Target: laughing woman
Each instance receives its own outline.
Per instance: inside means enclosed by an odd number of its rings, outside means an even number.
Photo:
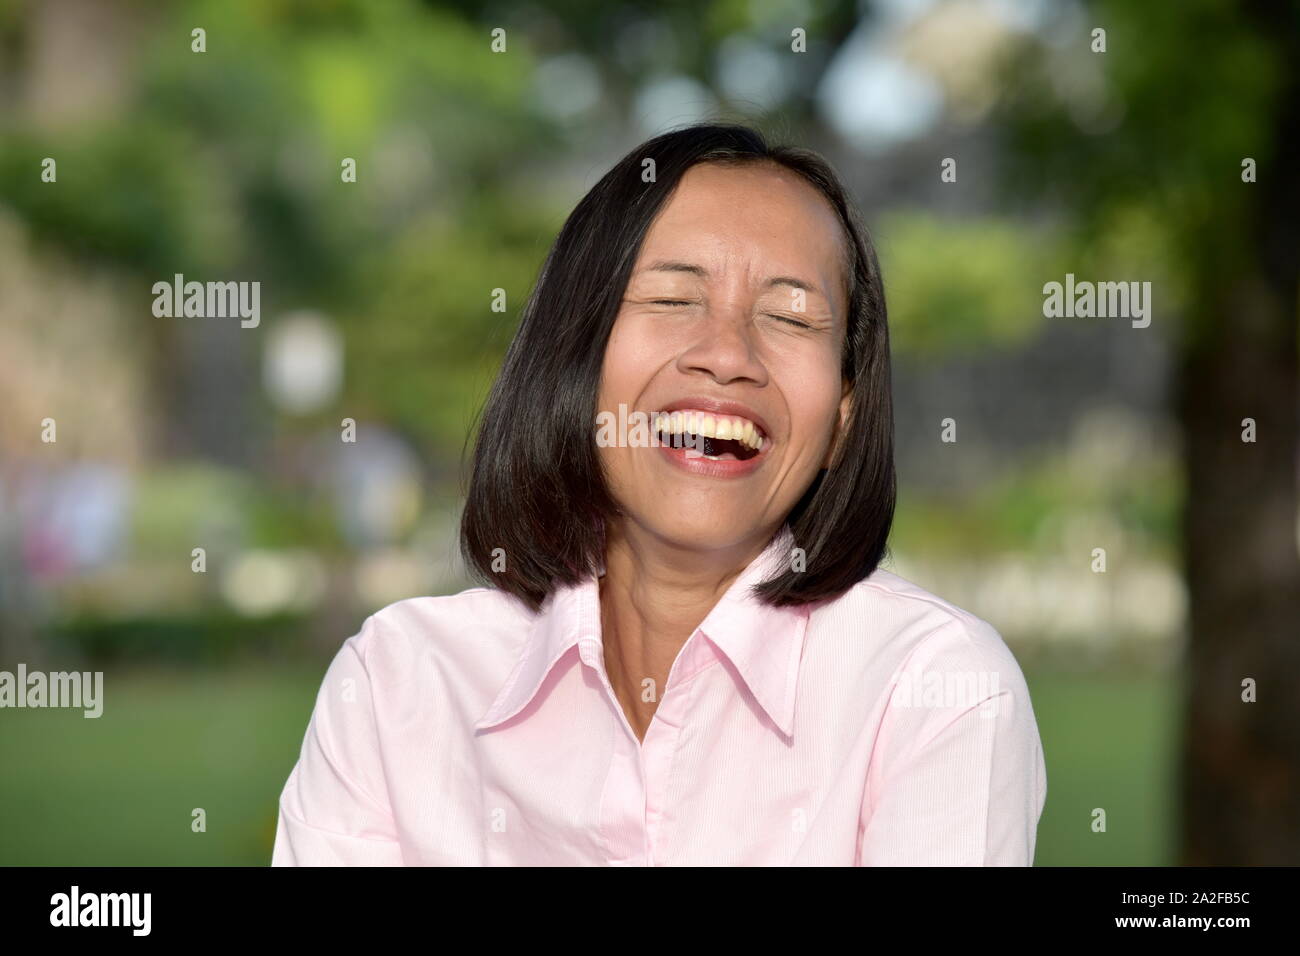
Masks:
[[[1030,865],[1047,786],[1042,751],[1026,682],[994,626],[880,567],[896,503],[890,369],[884,293],[874,251],[837,176],[815,153],[767,145],[752,129],[706,124],[666,133],[630,152],[578,203],[551,249],[483,415],[462,527],[463,554],[491,586],[399,602],[374,614],[339,650],[323,682],[298,760],[281,794],[274,865]]]

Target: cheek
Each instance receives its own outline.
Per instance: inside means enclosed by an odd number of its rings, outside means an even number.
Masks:
[[[831,439],[838,421],[843,385],[838,357],[827,354],[818,354],[788,370],[787,383],[783,390],[788,397],[791,417],[792,434],[797,436],[796,444],[806,448],[809,454],[820,454]]]
[[[608,412],[618,420],[620,404],[626,406],[629,413],[637,409],[639,398],[647,386],[654,369],[645,336],[639,333],[637,324],[620,317],[611,332],[604,356],[597,405],[597,413]],[[633,449],[598,443],[597,452],[612,492],[617,500],[628,494],[633,473]]]
[[[636,333],[636,329],[620,318],[612,330],[603,361],[600,393],[602,410],[616,411],[619,401],[631,405],[644,384],[648,360],[646,344]]]

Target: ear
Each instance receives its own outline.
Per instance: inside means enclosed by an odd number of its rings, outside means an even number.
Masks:
[[[846,379],[843,384],[842,395],[839,405],[837,419],[825,457],[820,467],[824,470],[829,468],[837,453],[848,426],[849,415],[852,402],[853,386]]]

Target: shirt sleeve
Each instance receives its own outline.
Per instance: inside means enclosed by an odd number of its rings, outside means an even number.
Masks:
[[[1032,866],[1038,823],[1046,798],[1046,775],[1041,741],[1023,674],[1011,653],[992,626],[980,621],[972,627],[957,623],[928,639],[896,677],[871,763],[860,830],[859,863],[865,866]]]
[[[374,618],[369,618],[359,634],[347,640],[331,662],[317,696],[298,760],[281,792],[272,866],[400,866],[403,858],[388,799],[369,675],[365,659],[366,643],[374,628]]]

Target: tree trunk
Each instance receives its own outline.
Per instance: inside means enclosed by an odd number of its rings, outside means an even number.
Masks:
[[[1256,252],[1257,273],[1228,288],[1208,269],[1200,285],[1208,311],[1184,350],[1178,391],[1188,485],[1183,520],[1186,579],[1190,594],[1190,664],[1181,783],[1183,791],[1182,863],[1188,865],[1300,865],[1300,558],[1297,541],[1297,476],[1300,454],[1297,329],[1300,324],[1300,191],[1293,163],[1300,154],[1300,83],[1293,66],[1300,61],[1300,38],[1284,23],[1260,24],[1283,45],[1281,60],[1293,74],[1278,99],[1271,160],[1260,158],[1258,183],[1227,186],[1255,191],[1255,231],[1242,239]],[[1242,442],[1244,418],[1256,420],[1256,442]],[[1255,682],[1257,701],[1243,702],[1243,681]]]

